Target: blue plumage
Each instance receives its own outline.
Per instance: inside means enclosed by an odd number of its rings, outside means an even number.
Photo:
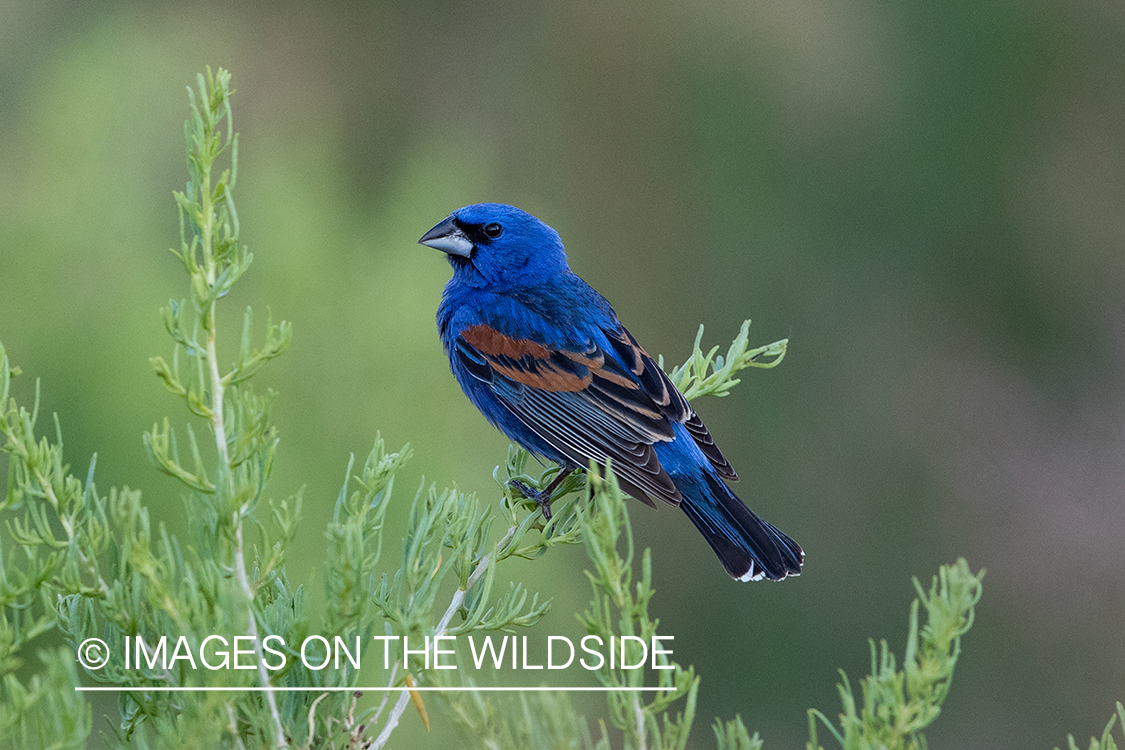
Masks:
[[[612,460],[615,475],[625,492],[654,508],[657,500],[681,507],[711,546],[730,575],[738,580],[780,579],[800,573],[804,553],[794,541],[755,514],[732,493],[723,480],[737,481],[737,475],[714,443],[705,425],[659,367],[621,324],[609,303],[570,270],[558,232],[524,211],[504,204],[476,204],[459,209],[424,235],[419,242],[446,252],[455,271],[444,291],[437,317],[441,337],[455,377],[467,396],[492,424],[530,452],[559,463],[565,473]],[[550,490],[538,499],[548,519]]]

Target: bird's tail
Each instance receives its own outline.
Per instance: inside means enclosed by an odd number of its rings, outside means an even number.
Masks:
[[[804,556],[803,550],[796,542],[752,511],[712,472],[703,471],[702,482],[692,482],[693,487],[684,496],[680,506],[713,549],[730,576],[741,581],[768,579],[779,580],[800,574]]]

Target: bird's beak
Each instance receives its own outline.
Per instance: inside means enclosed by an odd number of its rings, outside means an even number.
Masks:
[[[419,243],[442,251],[450,255],[454,255],[469,258],[473,249],[473,244],[459,227],[455,226],[452,215],[435,226],[420,238]]]

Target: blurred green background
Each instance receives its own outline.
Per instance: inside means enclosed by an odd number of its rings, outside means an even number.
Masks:
[[[507,445],[461,396],[440,349],[433,319],[449,264],[415,240],[454,208],[475,201],[514,202],[560,230],[575,270],[606,295],[647,350],[681,362],[701,321],[709,342],[725,345],[750,316],[752,345],[790,336],[790,353],[778,370],[749,372],[730,398],[697,404],[742,479],[739,494],[806,548],[806,573],[781,585],[731,583],[682,513],[633,508],[638,542],[654,547],[655,609],[681,660],[703,674],[694,747],[710,747],[709,719],[738,713],[776,749],[804,744],[807,706],[837,714],[836,667],[857,678],[868,668],[867,637],[886,637],[901,656],[913,574],[927,578],[959,555],[988,570],[982,603],[942,716],[928,734],[933,747],[1045,748],[1100,731],[1125,688],[1125,303],[1125,5],[1104,0],[973,3],[658,2],[40,3],[0,0],[0,338],[25,372],[14,391],[26,404],[41,377],[45,413],[59,412],[71,464],[81,473],[96,450],[100,486],[133,485],[174,529],[184,524],[179,487],[147,464],[139,435],[166,413],[183,422],[183,407],[154,378],[147,357],[170,350],[157,307],[186,293],[182,270],[166,251],[179,237],[171,190],[182,188],[186,87],[206,64],[232,69],[241,153],[237,200],[254,265],[226,307],[232,336],[243,305],[294,323],[294,347],[258,379],[282,393],[275,415],[283,438],[272,488],[281,497],[305,485],[306,533],[291,564],[296,579],[321,575],[322,536],[350,451],[365,456],[378,429],[391,445],[411,441],[417,454],[400,483],[400,514],[420,477],[496,497],[491,475]],[[557,599],[547,631],[573,632],[588,590],[577,549],[514,570]],[[448,748],[448,724],[425,736],[408,713],[398,743]],[[398,560],[393,537],[384,564]]]

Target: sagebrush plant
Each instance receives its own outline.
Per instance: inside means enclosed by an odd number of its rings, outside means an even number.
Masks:
[[[902,669],[897,669],[895,658],[884,639],[878,646],[871,639],[871,673],[861,680],[862,703],[858,705],[847,675],[841,669],[842,683],[837,685],[843,706],[838,729],[817,709],[809,709],[809,740],[807,750],[818,750],[817,723],[823,724],[845,750],[878,750],[884,748],[903,748],[907,750],[924,750],[926,743],[921,731],[936,719],[950,687],[955,665],[961,652],[961,636],[972,627],[976,603],[980,600],[983,571],[974,575],[962,558],[953,565],[942,566],[926,592],[916,577],[913,582],[919,597],[911,604],[908,635]],[[926,623],[919,626],[919,604],[926,609]]]
[[[1101,735],[1100,739],[1091,737],[1088,750],[1117,750],[1118,746],[1112,735],[1112,731],[1120,718],[1121,732],[1125,736],[1125,708],[1120,701],[1116,703],[1116,713],[1112,715]],[[1080,750],[1072,734],[1068,736],[1068,750]],[[1056,746],[1055,750],[1060,750]]]
[[[413,688],[473,687],[469,672],[396,661],[380,678],[392,691],[360,695],[360,672],[346,660],[335,669],[309,669],[293,648],[311,633],[381,654],[380,637],[430,638],[531,628],[541,621],[551,603],[508,577],[508,558],[537,559],[558,545],[584,545],[590,561],[591,602],[580,619],[589,635],[652,637],[658,630],[649,608],[654,595],[649,549],[636,556],[626,502],[610,470],[571,476],[555,490],[552,519],[509,487],[513,478],[539,491],[557,476],[557,466],[532,476],[526,452],[513,448],[495,473],[500,504],[431,485],[416,490],[406,530],[388,532],[384,525],[396,478],[411,450],[389,451],[379,437],[359,471],[350,460],[326,531],[325,608],[310,612],[302,584],[291,579],[285,558],[300,522],[302,496],[276,500],[266,494],[278,440],[270,416],[277,394],[253,389],[253,375],[290,346],[291,328],[269,319],[257,337],[250,309],[243,314],[241,346],[235,357],[218,352],[218,305],[253,261],[240,236],[233,194],[237,176],[237,141],[231,118],[229,72],[208,70],[190,93],[191,116],[185,125],[189,182],[175,197],[181,216],[180,246],[172,251],[189,277],[189,297],[162,310],[172,355],[151,359],[159,381],[182,401],[193,422],[161,418],[143,440],[154,466],[183,484],[189,528],[182,538],[152,525],[139,493],[126,487],[100,492],[95,483],[96,455],[84,475],[74,475],[64,460],[61,424],[55,417],[52,438],[37,435],[39,383],[30,410],[10,397],[13,368],[0,344],[0,432],[9,461],[0,558],[0,748],[83,748],[96,724],[81,686],[119,687],[117,716],[97,719],[101,745],[126,747],[208,747],[383,748],[411,705],[428,728],[428,711],[438,706],[462,731],[462,741],[485,747],[684,748],[693,723],[699,676],[660,654],[654,692],[608,692],[606,718],[591,727],[562,693],[438,692],[432,701]],[[922,746],[920,730],[936,718],[980,593],[980,578],[963,562],[943,568],[928,594],[918,589],[928,622],[920,628],[915,601],[903,671],[884,645],[858,705],[845,678],[840,730],[812,710],[809,748],[817,747],[816,721],[822,721],[844,748]],[[140,637],[151,646],[160,634],[197,652],[211,634],[245,636],[255,666],[249,669],[194,669],[183,658],[165,669],[146,649],[129,669],[116,657],[100,669],[80,668],[75,655],[87,638],[101,638],[115,656]],[[751,350],[747,320],[725,356],[701,350],[702,326],[690,358],[670,375],[687,397],[726,396],[745,367],[773,367],[785,356],[786,340]],[[731,750],[761,747],[738,718],[713,725],[718,747]],[[641,688],[646,671],[612,668],[604,662],[592,675],[604,687]],[[283,638],[284,667],[268,670],[263,648],[272,635]],[[397,568],[381,565],[385,534],[403,538]],[[58,630],[67,646],[45,648],[46,634]]]

